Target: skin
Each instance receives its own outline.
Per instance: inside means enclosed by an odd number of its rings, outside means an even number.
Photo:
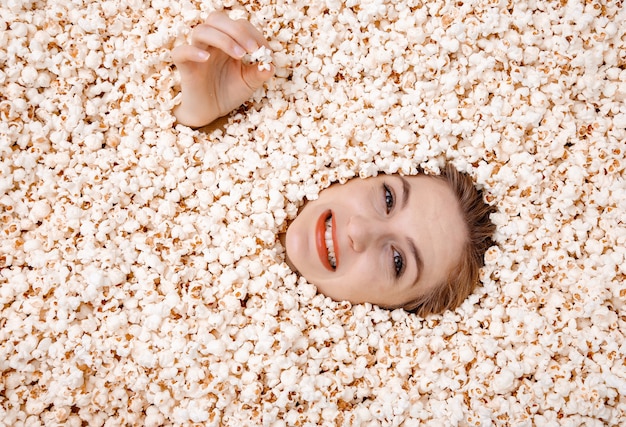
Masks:
[[[396,175],[383,175],[366,179],[354,179],[343,185],[334,185],[321,192],[319,198],[306,204],[287,230],[285,241],[287,257],[291,266],[317,287],[319,292],[336,300],[345,300],[355,303],[367,302],[386,307],[401,307],[414,299],[427,293],[444,280],[460,259],[462,247],[468,235],[455,195],[444,181],[426,175],[407,177]],[[320,217],[324,218],[331,211],[335,222],[334,237],[337,260],[336,269],[332,270],[318,251],[316,229]],[[421,262],[416,261],[410,240],[420,255]],[[405,196],[409,201],[404,204]]]

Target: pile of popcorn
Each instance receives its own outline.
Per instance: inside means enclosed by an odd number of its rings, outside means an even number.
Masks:
[[[5,0],[0,12],[0,426],[81,425],[429,426],[618,426],[626,424],[626,13],[621,0],[423,1],[151,0]],[[445,159],[472,176],[496,208],[497,244],[488,251],[479,287],[458,310],[424,319],[405,312],[331,301],[287,267],[278,237],[306,198],[312,199],[331,183],[383,173],[438,172]],[[268,38],[277,75],[244,106],[230,115],[225,127],[204,133],[173,123],[179,78],[168,53],[216,8],[250,20]]]

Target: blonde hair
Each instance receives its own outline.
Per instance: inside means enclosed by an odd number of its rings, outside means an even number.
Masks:
[[[470,177],[460,172],[451,164],[447,164],[441,174],[437,178],[446,181],[456,195],[468,234],[459,263],[448,275],[446,280],[438,286],[430,293],[410,302],[404,306],[405,310],[413,312],[421,316],[426,316],[430,314],[438,314],[447,310],[455,309],[468,297],[475,288],[479,279],[479,272],[484,263],[484,255],[487,249],[494,244],[492,237],[496,226],[490,221],[490,215],[495,209],[485,203],[482,192],[475,187]]]

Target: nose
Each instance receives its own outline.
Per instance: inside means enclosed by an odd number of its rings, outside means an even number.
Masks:
[[[366,250],[368,246],[376,240],[376,236],[380,229],[380,227],[375,224],[376,221],[360,215],[357,215],[350,217],[347,227],[347,232],[351,247],[356,252],[362,252]]]

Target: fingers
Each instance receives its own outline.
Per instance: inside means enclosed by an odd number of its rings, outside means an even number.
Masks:
[[[220,49],[235,59],[240,59],[247,53],[251,53],[258,49],[262,44],[267,46],[267,42],[259,31],[246,20],[232,20],[225,13],[219,12],[215,12],[210,14],[205,23],[197,26],[192,31],[192,45],[205,49],[210,46]]]
[[[205,23],[216,28],[229,35],[235,40],[249,53],[257,49],[262,45],[268,45],[262,33],[257,29],[248,21],[244,19],[234,20],[230,19],[228,15],[222,12],[214,12],[209,15]]]
[[[203,62],[207,61],[210,56],[209,52],[196,46],[188,45],[181,45],[172,50],[172,60],[177,64],[181,64],[187,62]]]

